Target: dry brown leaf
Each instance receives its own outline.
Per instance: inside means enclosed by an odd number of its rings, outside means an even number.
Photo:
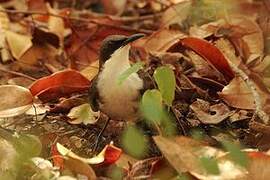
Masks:
[[[178,42],[179,42],[179,40],[185,37],[186,37],[186,35],[180,31],[174,30],[170,30],[166,28],[162,29],[161,29],[155,32],[151,35],[147,37],[139,39],[139,40],[132,44],[135,46],[142,47],[144,47],[147,51],[152,52],[150,51],[155,52],[155,51],[162,52],[166,52],[170,47]]]
[[[1,58],[3,62],[6,62],[11,59],[11,56],[8,50],[8,46],[7,44],[5,35],[4,35],[6,30],[10,29],[9,28],[10,21],[8,17],[7,13],[3,12],[0,12],[0,34],[1,32],[0,41],[0,48]],[[0,6],[0,10],[3,10],[2,6]]]
[[[161,23],[160,26],[163,27],[168,27],[173,24],[182,24],[182,23],[187,17],[189,15],[192,3],[192,1],[188,0],[183,0],[178,3],[172,6],[165,11],[161,19]]]
[[[48,23],[48,28],[50,32],[54,33],[59,37],[61,46],[63,46],[64,37],[65,33],[65,26],[63,18],[58,17],[54,16],[49,16]],[[51,8],[52,7],[48,7],[49,13],[54,14],[59,14],[56,10]]]
[[[196,154],[194,153],[194,149],[199,146],[200,143],[196,144],[198,143],[194,140],[192,140],[185,138],[181,139],[181,141],[176,142],[175,139],[168,139],[161,136],[157,136],[153,138],[155,142],[165,157],[170,163],[177,171],[179,173],[187,172],[192,171],[196,172],[200,174],[204,172],[203,171],[201,167],[199,166],[198,162],[198,158]]]
[[[0,87],[0,94],[1,98],[0,105],[0,117],[3,118],[11,117],[22,114],[29,109],[32,105],[33,101],[33,97],[30,91],[27,89],[23,87],[14,85],[3,85],[1,86]]]
[[[80,71],[82,75],[86,77],[87,79],[91,81],[98,73],[99,71],[99,61],[96,61],[92,63],[81,71]]]
[[[71,158],[67,158],[69,159],[65,159],[64,164],[64,168],[69,170],[75,174],[76,175],[78,174],[86,176],[89,180],[93,180],[97,179],[96,175],[94,171],[91,167],[91,166],[79,160]]]
[[[190,138],[185,137],[181,136],[176,138],[170,139],[165,138],[160,136],[157,136],[153,138],[155,142],[165,157],[169,162],[177,171],[180,175],[184,172],[188,172],[197,178],[201,180],[219,179],[226,180],[239,179],[243,180],[246,179],[246,171],[227,158],[219,158],[226,154],[222,151],[203,144]],[[199,164],[199,159],[202,157],[211,157],[216,159],[219,167],[220,173],[219,175],[215,175],[207,174],[204,168]]]
[[[211,64],[206,61],[200,56],[195,53],[196,52],[190,51],[186,51],[187,54],[190,58],[192,62],[193,63],[196,70],[196,74],[197,72],[201,77],[205,77],[216,80],[220,82],[225,82],[224,76]]]
[[[235,77],[227,86],[226,85],[220,94],[219,92],[219,96],[229,105],[236,108],[245,109],[255,109],[255,105],[254,98],[250,89],[243,80],[239,77]]]
[[[116,0],[118,1],[112,0],[101,0],[102,3],[104,8],[105,13],[115,15],[120,15],[124,12],[127,2],[127,0]]]
[[[209,102],[201,100],[202,99],[197,99],[197,101],[193,102],[190,106],[191,109],[193,110],[200,121],[205,124],[217,124],[221,122],[230,116],[234,113],[234,111],[230,111],[228,107],[225,104],[221,103],[210,106]]]
[[[31,39],[33,39],[29,36],[20,34],[10,31],[5,31],[5,34],[7,42],[11,52],[14,57],[14,58],[19,59],[24,55],[27,50],[31,48],[33,44],[32,43]]]

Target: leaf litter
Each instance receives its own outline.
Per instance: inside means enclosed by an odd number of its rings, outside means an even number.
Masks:
[[[0,89],[1,93],[0,114],[0,151],[8,155],[6,159],[0,158],[0,175],[6,179],[81,179],[85,178],[92,179],[106,178],[119,179],[175,179],[183,177],[193,179],[269,179],[269,114],[270,110],[269,91],[269,31],[270,6],[267,0],[253,1],[248,0],[216,2],[209,0],[168,0],[152,1],[148,0],[134,1],[123,0],[119,1],[55,1],[31,0],[26,2],[13,0],[0,1],[0,30],[1,64]],[[89,104],[88,97],[89,86],[94,83],[99,70],[98,59],[101,42],[106,37],[113,34],[131,35],[137,33],[143,33],[147,36],[131,43],[130,59],[135,64],[119,77],[119,84],[123,83],[132,73],[138,73],[144,81],[145,89],[142,93],[140,109],[142,118],[137,122],[128,123],[115,119],[111,120],[97,143],[96,138],[109,117],[101,111],[94,112]]]

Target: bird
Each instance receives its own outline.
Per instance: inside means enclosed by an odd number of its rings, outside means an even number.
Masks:
[[[134,34],[130,36],[118,35],[111,35],[105,38],[102,42],[100,47],[99,60],[99,71],[92,84],[89,90],[89,99],[91,107],[95,111],[99,110],[107,115],[109,119],[113,119],[122,120],[127,122],[131,121],[132,123],[138,119],[138,109],[140,98],[140,90],[143,90],[144,83],[137,73],[132,74],[120,84],[118,80],[120,75],[131,67],[131,64],[129,58],[129,52],[131,47],[130,43],[144,36],[144,34]],[[108,120],[98,136],[98,140],[110,121]]]

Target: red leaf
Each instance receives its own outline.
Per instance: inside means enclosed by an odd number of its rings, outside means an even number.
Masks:
[[[225,79],[231,80],[234,76],[234,74],[229,65],[226,59],[220,50],[216,47],[207,41],[202,39],[192,37],[188,37],[181,40],[182,45],[193,50],[194,51],[199,55],[209,62],[218,70],[223,73],[223,75],[227,78]]]
[[[90,84],[90,81],[78,72],[74,70],[65,70],[53,74],[49,76],[45,77],[42,78],[38,80],[31,85],[30,90],[33,96],[37,96],[43,101],[47,101],[71,94],[76,92],[80,92],[88,89]]]
[[[59,167],[61,169],[65,168],[64,167],[64,159],[63,159],[61,154],[59,153],[57,149],[56,144],[53,144],[51,147],[51,153],[54,166]]]
[[[104,148],[106,148],[105,153],[105,159],[103,163],[106,164],[112,164],[116,162],[120,157],[122,153],[122,150],[119,148],[111,144],[109,145],[108,145]]]

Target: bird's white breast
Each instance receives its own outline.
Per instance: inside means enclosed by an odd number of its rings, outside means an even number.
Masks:
[[[112,118],[124,120],[132,120],[136,119],[138,106],[139,96],[139,90],[143,88],[143,81],[139,77],[137,73],[132,74],[121,84],[118,83],[119,76],[130,67],[129,58],[129,53],[130,45],[127,45],[114,52],[109,60],[104,63],[103,68],[99,75],[98,80],[97,86],[99,93],[100,98],[101,96],[101,102],[100,106],[101,110],[107,114]]]

